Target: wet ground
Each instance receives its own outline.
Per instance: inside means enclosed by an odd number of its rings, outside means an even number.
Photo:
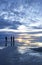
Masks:
[[[36,51],[32,50],[29,48],[25,46],[26,47],[22,46],[15,46],[13,47],[10,46],[6,47],[0,47],[0,65],[42,65],[42,51],[41,53]]]

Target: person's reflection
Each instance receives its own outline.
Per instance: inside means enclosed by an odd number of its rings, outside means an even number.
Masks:
[[[7,37],[5,37],[5,46],[7,46]]]
[[[11,37],[11,47],[12,45],[12,35]]]
[[[15,39],[13,35],[13,47],[15,44]]]

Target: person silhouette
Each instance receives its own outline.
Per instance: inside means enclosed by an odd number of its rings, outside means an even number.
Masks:
[[[11,37],[11,47],[12,45],[12,35]]]
[[[5,37],[5,46],[7,46],[7,37]]]
[[[15,39],[13,35],[13,47],[15,43]]]

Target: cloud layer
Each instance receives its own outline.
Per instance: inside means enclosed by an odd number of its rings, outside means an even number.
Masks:
[[[31,0],[33,1],[29,0],[22,0],[16,1],[18,0],[11,0],[13,1],[9,0],[3,0],[5,1],[1,0],[0,1],[0,29],[7,29],[7,25],[8,27],[8,29],[12,29],[15,30],[13,29],[18,30],[21,32],[22,31],[26,32],[25,31],[27,32],[30,28],[30,30],[33,29],[31,30],[38,29],[36,30],[40,29],[38,30],[42,29],[42,0]]]

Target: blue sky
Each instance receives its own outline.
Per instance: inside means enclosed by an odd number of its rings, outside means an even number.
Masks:
[[[10,30],[16,32],[27,32],[33,30],[37,30],[35,31],[39,30],[37,31],[42,31],[42,0],[11,0],[13,1],[9,0],[0,0],[0,31],[6,31]]]

